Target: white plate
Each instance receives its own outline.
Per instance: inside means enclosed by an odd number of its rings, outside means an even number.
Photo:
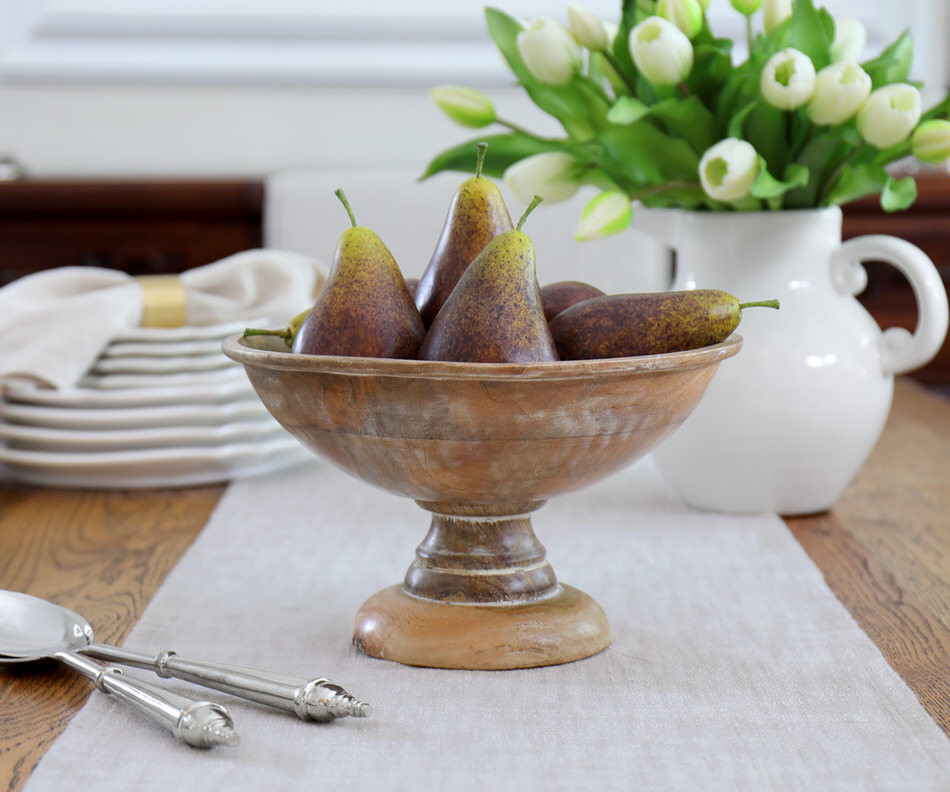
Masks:
[[[221,324],[202,326],[189,326],[170,328],[146,327],[130,328],[121,332],[114,338],[112,342],[156,342],[163,343],[196,340],[221,339],[235,333],[242,332],[248,327],[272,327],[271,319],[253,318],[245,320],[235,321]]]
[[[114,450],[135,450],[181,446],[219,446],[240,442],[259,442],[279,437],[284,431],[274,419],[235,422],[218,426],[165,426],[141,429],[118,429],[74,430],[0,423],[0,441],[5,441],[9,449],[42,450],[68,452]]]
[[[118,389],[157,388],[227,383],[248,380],[242,368],[235,366],[210,371],[157,374],[88,374],[78,383],[78,387],[94,389]]]
[[[187,372],[203,372],[227,368],[234,368],[236,364],[219,351],[209,355],[178,356],[172,357],[148,357],[144,356],[132,357],[100,358],[90,372],[94,375],[129,374],[171,374]]]
[[[267,442],[231,444],[214,448],[183,447],[134,451],[90,453],[63,453],[17,450],[0,447],[0,463],[3,475],[18,482],[46,486],[114,489],[193,486],[258,475],[313,459],[292,437],[286,436]]]
[[[131,342],[111,343],[102,353],[103,357],[111,358],[118,357],[170,357],[200,355],[221,353],[221,342],[218,338],[208,340],[194,340],[164,343],[160,342]]]
[[[258,399],[250,399],[222,404],[184,405],[168,405],[149,407],[75,409],[46,406],[28,405],[0,402],[0,418],[10,423],[53,428],[88,430],[97,429],[131,429],[191,425],[218,426],[236,421],[261,419],[268,415],[266,409]]]
[[[6,384],[3,394],[8,401],[21,403],[65,407],[90,408],[114,408],[171,404],[206,403],[220,403],[248,398],[254,390],[245,376],[232,382],[217,384],[184,385],[169,387],[117,389],[89,389],[76,387],[59,390],[43,387],[31,382],[19,382]]]

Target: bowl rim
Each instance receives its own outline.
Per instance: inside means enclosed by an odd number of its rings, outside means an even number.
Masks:
[[[226,356],[250,368],[357,376],[390,376],[414,378],[503,380],[510,379],[568,379],[617,374],[678,371],[707,367],[737,354],[742,345],[742,336],[735,333],[717,344],[690,350],[632,357],[526,363],[482,363],[343,356],[311,355],[256,349],[245,344],[242,334],[231,335],[222,342],[222,350]]]

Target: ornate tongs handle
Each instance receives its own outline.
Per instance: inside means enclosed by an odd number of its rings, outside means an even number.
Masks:
[[[151,670],[162,677],[173,677],[294,713],[303,720],[326,722],[341,717],[367,717],[373,712],[370,705],[355,698],[341,687],[324,678],[307,679],[243,667],[208,663],[181,658],[171,651],[162,652],[154,657],[100,644],[92,644],[80,650],[83,654],[125,665]]]
[[[237,745],[239,737],[225,708],[213,702],[195,700],[173,693],[153,684],[127,676],[119,669],[101,665],[77,654],[65,651],[54,654],[57,659],[91,679],[101,691],[111,694],[171,731],[177,739],[191,746],[205,748],[217,745]]]

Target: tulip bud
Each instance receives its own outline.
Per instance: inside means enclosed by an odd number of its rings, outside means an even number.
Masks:
[[[581,66],[581,49],[568,31],[558,21],[548,18],[536,19],[527,29],[517,35],[517,47],[521,57],[532,76],[540,82],[551,85],[567,85]]]
[[[671,22],[691,40],[702,30],[704,19],[703,9],[697,0],[660,0],[657,6],[657,14]]]
[[[939,165],[950,159],[950,120],[934,119],[923,122],[915,131],[912,138],[913,155],[918,159],[929,164]]]
[[[847,61],[859,61],[865,49],[867,37],[866,27],[856,18],[845,17],[835,20],[835,30],[834,37],[831,47],[832,62]]]
[[[763,23],[766,34],[769,34],[791,17],[792,11],[791,0],[765,0],[764,4]]]
[[[646,79],[657,85],[676,85],[683,81],[690,72],[693,62],[693,50],[689,39],[673,24],[659,16],[652,16],[641,22],[630,31],[629,44],[631,54],[637,67]]]
[[[750,16],[759,10],[762,6],[763,0],[729,0],[734,9],[746,16]]]
[[[814,92],[816,84],[816,74],[814,66],[808,56],[794,48],[788,48],[775,54],[767,62],[760,76],[760,88],[763,96],[768,103],[780,109],[787,110],[795,109],[810,100]]]
[[[699,0],[700,5],[704,12],[708,9],[711,2],[711,0]]]
[[[520,202],[529,203],[535,195],[540,196],[546,204],[562,202],[572,197],[580,187],[584,168],[583,164],[568,154],[561,152],[547,152],[528,157],[512,165],[505,171],[504,181]]]
[[[619,28],[617,24],[607,21],[603,22],[607,37],[607,48],[611,48],[619,32]]]
[[[742,199],[748,195],[759,174],[759,159],[755,148],[747,142],[736,138],[727,138],[714,145],[705,152],[699,164],[699,176],[703,190],[712,198],[719,201],[733,202]]]
[[[588,241],[602,238],[622,231],[628,227],[632,219],[632,208],[630,198],[622,192],[608,191],[599,194],[589,201],[583,210],[575,234],[575,241]]]
[[[871,92],[872,81],[868,74],[857,64],[852,62],[837,62],[826,67],[817,73],[815,93],[806,108],[809,116],[814,123],[834,125],[843,123],[853,117],[864,104]]]
[[[567,9],[567,16],[571,32],[576,41],[582,46],[593,52],[604,50],[608,45],[608,36],[604,23],[594,14],[590,11],[574,4],[568,4]]]
[[[428,94],[439,108],[454,121],[463,126],[474,128],[480,128],[492,124],[496,119],[495,109],[491,100],[483,93],[474,89],[461,86],[442,85],[431,88]]]
[[[857,128],[866,141],[881,149],[896,145],[907,139],[919,122],[921,115],[921,96],[917,89],[907,83],[897,83],[880,88],[872,92],[857,116]]]

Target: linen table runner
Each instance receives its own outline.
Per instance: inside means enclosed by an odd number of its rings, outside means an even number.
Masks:
[[[534,516],[535,528],[560,579],[590,593],[604,608],[612,624],[614,645],[596,657],[559,667],[499,672],[473,672],[411,668],[361,655],[348,643],[355,611],[370,594],[401,579],[427,529],[427,515],[411,502],[376,490],[316,461],[272,477],[232,483],[203,532],[166,580],[125,644],[142,651],[174,650],[194,658],[249,665],[308,677],[326,675],[375,707],[372,718],[315,724],[174,680],[161,681],[172,689],[225,702],[244,741],[238,748],[199,752],[179,744],[165,732],[104,695],[93,694],[27,781],[26,791],[206,789],[463,790],[703,790],[709,792],[950,790],[950,742],[825,585],[821,575],[776,515],[715,515],[692,511],[680,504],[648,460],[589,489],[551,501]]]

